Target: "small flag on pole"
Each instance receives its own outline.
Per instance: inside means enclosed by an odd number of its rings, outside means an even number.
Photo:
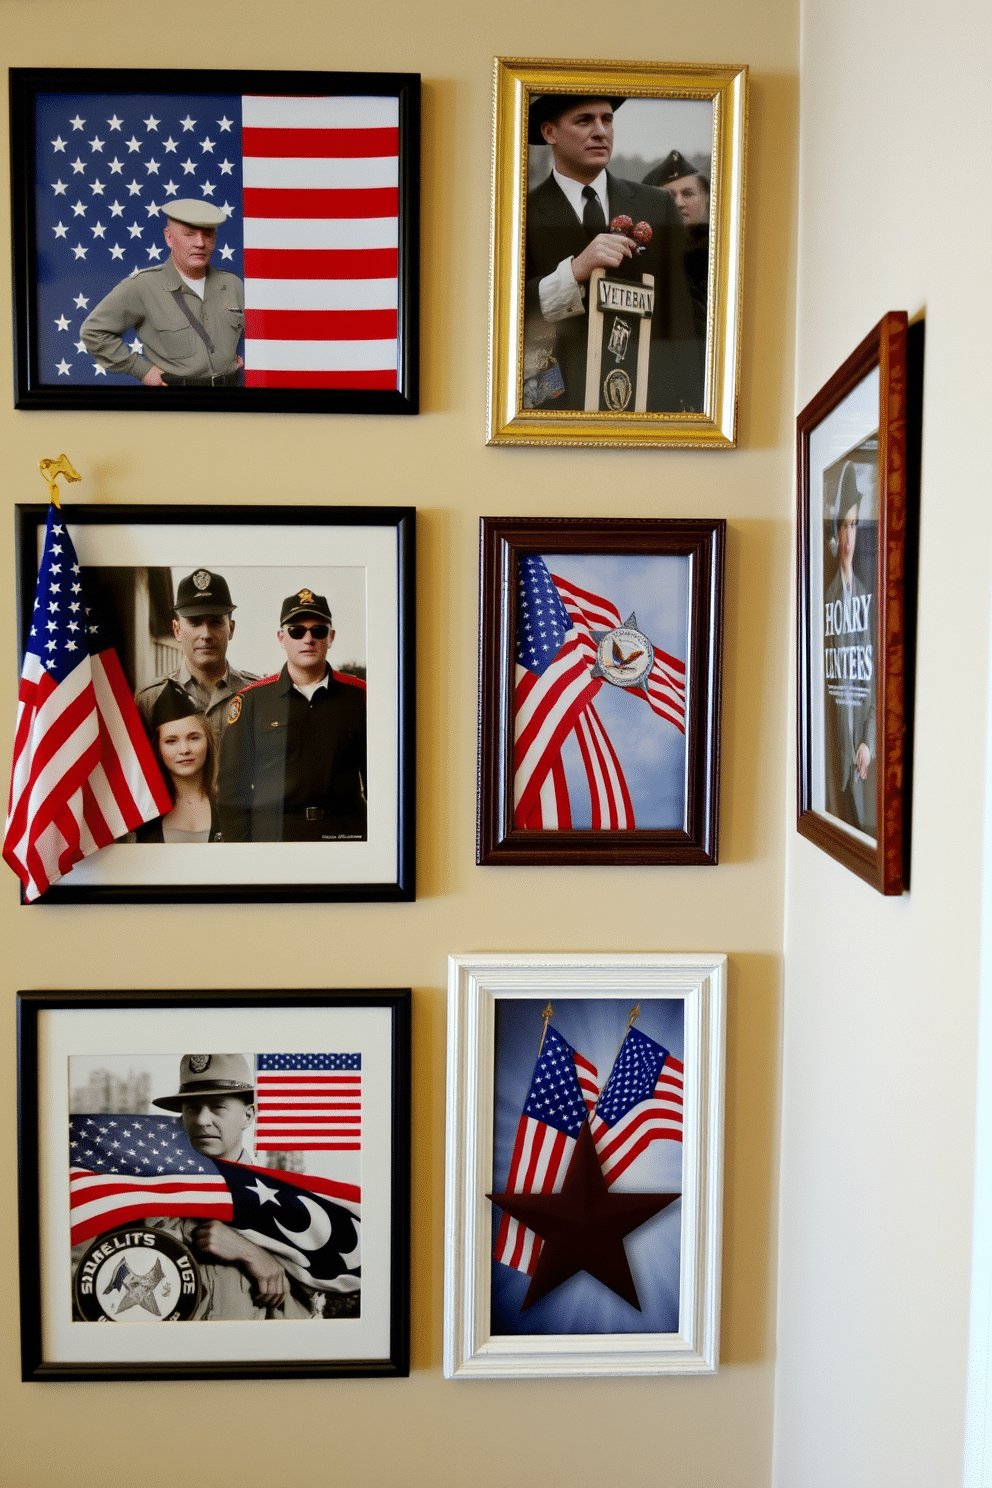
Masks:
[[[22,882],[25,900],[36,900],[79,861],[144,823],[170,810],[171,802],[118,658],[86,604],[78,560],[61,511],[53,504],[49,508],[44,548],[22,670],[3,856]]]

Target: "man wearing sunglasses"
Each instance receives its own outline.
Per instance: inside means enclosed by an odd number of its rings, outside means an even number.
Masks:
[[[221,753],[219,777],[219,808],[222,838],[226,842],[273,841],[359,841],[367,838],[366,777],[366,682],[332,670],[326,658],[335,634],[328,600],[305,587],[283,600],[277,637],[288,659],[280,672],[244,689],[231,701]]]

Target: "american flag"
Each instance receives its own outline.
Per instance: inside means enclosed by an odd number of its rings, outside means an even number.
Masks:
[[[542,556],[525,555],[519,564],[514,713],[514,825],[529,829],[571,827],[571,807],[560,751],[568,736],[575,732],[590,794],[593,829],[632,829],[635,825],[634,810],[619,756],[593,704],[604,679],[591,677],[599,649],[593,633],[614,630],[624,623],[614,604],[550,572]],[[685,663],[654,647],[654,662],[645,686],[627,689],[646,700],[654,712],[685,733]]]
[[[2,856],[22,881],[26,901],[35,900],[83,858],[171,809],[172,802],[153,755],[117,655],[87,605],[77,557],[60,510],[49,507],[43,554],[19,689],[10,796]]]
[[[256,1082],[256,1148],[260,1151],[308,1150],[361,1151],[361,1055],[357,1053],[282,1053],[258,1055]]]
[[[247,387],[396,389],[399,299],[399,100],[397,96],[317,97],[52,92],[36,99],[37,342],[39,383],[60,386],[135,385],[133,377],[107,372],[87,353],[79,332],[86,316],[121,279],[168,258],[163,232],[169,201],[191,197],[211,202],[226,214],[211,262],[244,278],[246,303],[245,380]]]
[[[159,1216],[220,1219],[276,1255],[291,1275],[319,1289],[348,1291],[357,1287],[360,1189],[319,1177],[206,1158],[193,1149],[178,1118],[101,1114],[70,1117],[70,1240],[74,1246],[106,1231]]]
[[[530,1193],[559,1193],[579,1134],[588,1119],[598,1096],[598,1070],[548,1024],[516,1135],[505,1192]],[[494,1249],[495,1259],[525,1273],[532,1274],[543,1244],[539,1237],[524,1225],[504,1214],[501,1218]]]
[[[632,1027],[626,1034],[609,1077],[597,1101],[591,1125],[597,1153],[608,1186],[614,1183],[649,1144],[657,1140],[682,1141],[684,1065],[661,1045]]]

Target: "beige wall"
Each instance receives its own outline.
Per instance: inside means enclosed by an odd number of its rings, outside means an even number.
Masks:
[[[538,1482],[558,1473],[576,1484],[679,1482],[702,1488],[767,1488],[771,1468],[783,870],[783,797],[791,747],[787,731],[798,17],[792,0],[660,8],[641,0],[617,8],[573,0],[564,32],[558,11],[515,0],[489,8],[439,0],[418,7],[382,0],[359,6],[217,0],[203,14],[103,0],[59,4],[0,0],[6,64],[420,69],[424,75],[423,414],[415,419],[12,413],[8,357],[0,355],[0,418],[7,512],[1,522],[3,671],[11,725],[16,685],[11,507],[44,497],[36,461],[65,449],[87,483],[71,492],[82,501],[312,503],[312,470],[327,472],[318,501],[414,502],[420,510],[418,738],[419,901],[406,907],[19,908],[13,875],[0,879],[5,1110],[1,1143],[8,1186],[14,1166],[13,992],[22,986],[155,988],[171,977],[190,987],[413,984],[415,1024],[412,1376],[409,1381],[30,1386],[19,1383],[12,1270],[17,1241],[12,1204],[0,1217],[8,1274],[7,1326],[2,1346],[8,1484],[21,1488],[199,1481],[279,1488],[303,1473],[313,1482],[408,1488]],[[722,1369],[715,1378],[682,1381],[444,1382],[441,1373],[445,956],[455,950],[612,948],[592,911],[619,896],[643,948],[729,951],[730,982]],[[752,78],[740,449],[735,453],[495,451],[484,448],[492,56],[562,54],[750,63]],[[474,866],[478,518],[481,514],[602,515],[728,517],[721,867],[693,870],[558,871]],[[0,231],[0,282],[8,276],[7,236]]]
[[[796,407],[801,408],[885,310],[903,308],[927,321],[911,889],[903,898],[886,902],[793,832],[787,838],[784,1082],[775,1484],[788,1488],[948,1488],[961,1482],[971,1247],[984,787],[989,665],[990,516],[987,439],[990,381],[986,348],[992,324],[988,269],[990,146],[987,64],[991,40],[989,8],[966,0],[893,6],[882,0],[803,0],[801,175]],[[953,179],[961,191],[956,203],[943,198],[940,187]]]

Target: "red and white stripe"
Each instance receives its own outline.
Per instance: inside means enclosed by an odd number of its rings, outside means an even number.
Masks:
[[[540,677],[518,664],[516,670],[514,768],[514,821],[517,826],[525,825],[533,812],[548,774],[556,760],[560,760],[562,745],[586,706],[592,701],[602,684],[601,679],[591,679],[588,659],[577,635],[570,633],[555,659]]]
[[[655,1140],[670,1140],[681,1142],[683,1137],[683,1105],[684,1063],[668,1055],[662,1068],[654,1091],[650,1097],[634,1106],[612,1127],[593,1114],[591,1125],[596,1149],[607,1186],[612,1185],[641,1153]]]
[[[242,101],[245,301],[246,307],[245,377],[247,386],[395,389],[397,385],[399,138],[399,100],[395,97],[244,97]]]
[[[359,1151],[361,1147],[361,1072],[297,1071],[258,1071],[256,1076],[257,1109],[255,1146],[258,1151],[297,1150]]]
[[[33,901],[82,859],[142,824],[170,810],[172,805],[115,651],[109,650],[84,658],[59,685],[52,680],[36,654],[27,652],[21,677],[9,805],[2,856],[22,881],[26,900]]]
[[[622,830],[635,828],[634,809],[619,758],[592,702],[591,701],[576,722],[575,731],[590,791],[592,829]]]
[[[561,1191],[576,1140],[541,1121],[523,1114],[518,1125],[506,1191],[518,1193],[553,1193]],[[494,1259],[527,1274],[533,1274],[543,1241],[536,1233],[504,1213],[501,1220],[494,1249]],[[576,1051],[574,1058],[577,1076],[588,1111],[592,1116],[599,1093],[597,1068]]]
[[[95,1172],[73,1166],[70,1170],[70,1242],[75,1245],[107,1230],[140,1220],[146,1216],[191,1216],[231,1220],[234,1213],[231,1193],[221,1177],[215,1174],[183,1176],[141,1177]]]

